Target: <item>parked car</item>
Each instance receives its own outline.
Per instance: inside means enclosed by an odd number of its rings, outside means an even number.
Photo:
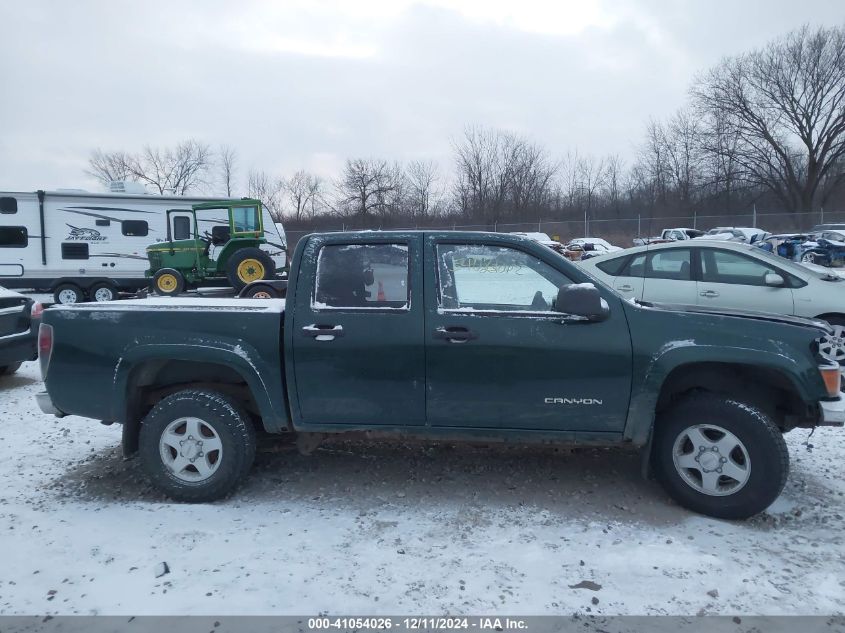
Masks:
[[[125,454],[139,453],[143,469],[161,491],[180,501],[209,501],[228,495],[248,473],[256,452],[256,434],[294,437],[302,452],[313,450],[327,434],[409,438],[613,445],[641,448],[644,471],[649,464],[672,498],[690,509],[722,518],[746,518],[768,507],[779,496],[788,475],[788,453],[782,434],[796,427],[841,426],[845,420],[845,400],[839,390],[839,367],[817,354],[818,340],[832,332],[823,321],[700,307],[654,307],[628,302],[600,281],[535,241],[501,233],[411,231],[313,234],[297,242],[286,301],[166,298],[48,308],[39,335],[40,362],[47,391],[36,396],[41,410],[59,416],[70,414],[121,424]]]
[[[22,362],[33,360],[37,357],[36,336],[38,319],[33,317],[33,309],[36,304],[29,298],[0,286],[0,376],[14,373],[20,366]]]
[[[585,252],[591,252],[596,254],[603,253],[615,252],[623,250],[622,248],[611,244],[607,241],[601,238],[591,237],[584,237],[582,238],[574,238],[567,243],[566,247],[570,249],[579,246]]]
[[[798,258],[800,262],[832,267],[840,267],[845,266],[845,232],[829,231],[823,231],[820,233],[812,234],[809,239],[801,244]]]
[[[688,228],[672,228],[663,230],[660,236],[643,238],[633,238],[633,245],[641,245],[674,241],[679,241],[692,239],[704,235],[704,231]]]
[[[707,242],[694,240],[688,243],[672,243],[632,248],[624,252],[585,261],[582,265],[624,296],[651,302],[697,305],[758,311],[823,319],[832,326],[832,334],[821,341],[820,350],[829,358],[845,366],[845,284],[841,277],[828,273],[821,273],[771,254],[758,247],[734,242]]]
[[[769,234],[762,239],[755,242],[755,246],[784,258],[795,261],[800,261],[800,256],[803,250],[802,245],[806,242],[811,239],[811,235],[804,233],[785,233],[783,234]]]
[[[539,243],[563,255],[567,255],[565,246],[557,241],[552,239],[549,235],[541,232],[513,232],[509,234],[524,237]]]
[[[715,227],[695,239],[705,240],[730,241],[753,243],[765,238],[768,234],[765,230],[752,227]]]

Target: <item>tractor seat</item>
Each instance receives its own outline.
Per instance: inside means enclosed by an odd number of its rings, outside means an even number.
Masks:
[[[211,233],[212,237],[211,243],[216,246],[218,246],[226,243],[231,239],[231,234],[229,226],[221,225],[215,225],[212,229]]]

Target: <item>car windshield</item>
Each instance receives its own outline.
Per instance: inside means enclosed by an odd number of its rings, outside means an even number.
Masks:
[[[786,269],[800,276],[800,275],[809,273],[820,279],[827,281],[840,281],[843,279],[832,272],[818,270],[796,263],[755,246],[748,245],[747,250],[756,256],[767,259],[781,267]]]

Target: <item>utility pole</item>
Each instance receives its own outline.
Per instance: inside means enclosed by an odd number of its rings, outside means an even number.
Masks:
[[[753,228],[757,228],[757,220],[756,201],[753,205],[752,214],[752,226]]]

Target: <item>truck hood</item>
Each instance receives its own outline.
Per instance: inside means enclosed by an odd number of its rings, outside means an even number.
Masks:
[[[715,308],[692,305],[656,303],[637,301],[636,305],[651,309],[666,311],[691,313],[742,318],[807,327],[817,329],[829,335],[834,332],[829,324],[821,320],[794,316],[742,310],[735,309]]]

